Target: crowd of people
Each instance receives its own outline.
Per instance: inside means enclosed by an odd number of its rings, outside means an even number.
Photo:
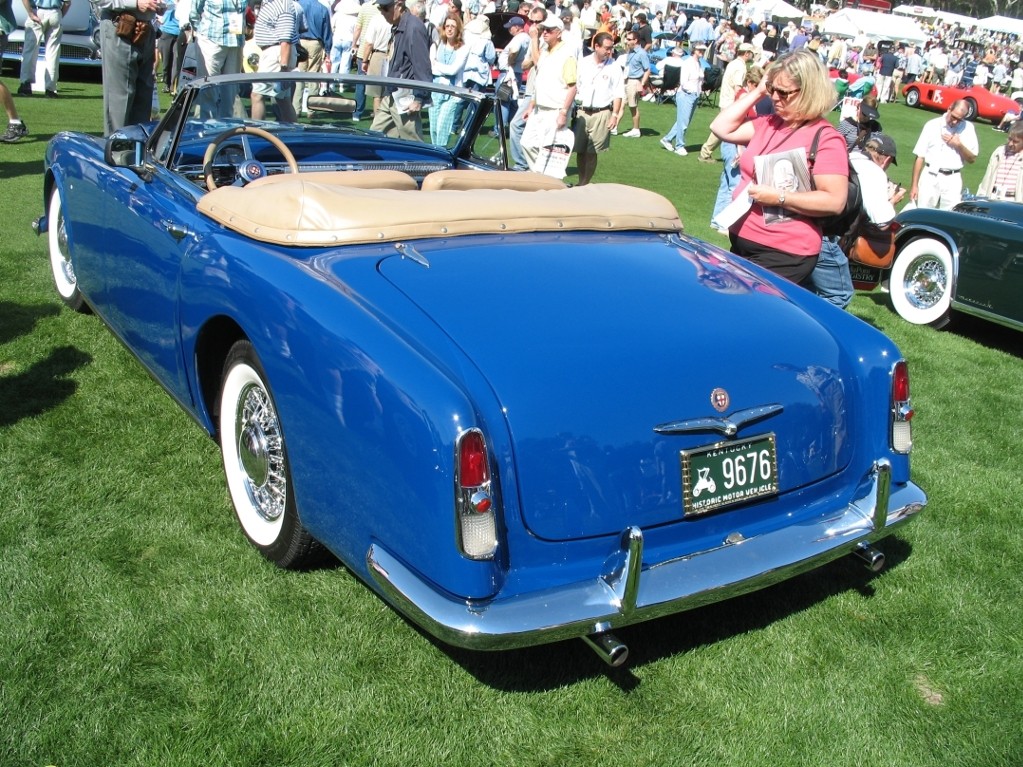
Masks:
[[[559,5],[505,3],[515,14],[503,25],[511,37],[502,52],[495,49],[487,15],[495,6],[470,0],[263,0],[256,8],[243,0],[96,0],[103,47],[104,132],[149,119],[160,72],[164,92],[175,92],[188,50],[192,48],[197,76],[253,71],[355,71],[411,81],[408,88],[357,87],[353,120],[371,119],[371,130],[422,141],[424,111],[429,117],[429,141],[443,145],[460,124],[463,101],[431,94],[413,83],[431,81],[475,89],[495,89],[507,129],[514,168],[548,172],[549,145],[567,132],[577,158],[578,184],[592,181],[599,154],[611,148],[611,136],[641,138],[641,105],[670,66],[679,68],[672,91],[677,118],[659,144],[675,155],[687,156],[687,131],[711,67],[720,69],[719,109],[698,158],[710,163],[717,148],[724,163],[710,225],[728,238],[732,251],[845,307],[853,297],[849,265],[839,237],[826,231],[825,222],[846,209],[851,169],[856,176],[867,220],[882,228],[895,218],[895,206],[908,197],[915,205],[950,209],[962,199],[961,168],[977,159],[979,147],[966,102],[957,100],[943,115],[926,123],[913,150],[912,182],[908,191],[889,181],[884,171],[898,160],[896,142],[882,130],[878,104],[893,100],[901,84],[915,80],[981,84],[993,89],[1023,87],[1019,43],[997,38],[981,57],[957,45],[956,30],[924,48],[825,39],[814,26],[759,24],[740,9],[734,18],[717,21],[708,12],[691,19],[681,12],[669,16],[632,5],[575,0]],[[237,94],[200,106],[205,116],[247,116],[291,121],[307,107],[304,89],[268,85],[253,87],[248,115]],[[1008,126],[1008,142],[993,153],[979,192],[993,198],[1019,200],[1023,190],[1023,121]],[[58,98],[55,47],[65,0],[35,0],[28,24],[47,44],[45,96]],[[838,101],[834,72],[872,75],[876,88],[864,94],[856,110],[833,126],[827,118]],[[27,133],[9,90],[0,83],[0,97],[10,120],[2,141],[16,141]],[[32,93],[24,71],[36,67],[27,42],[19,95]],[[3,34],[10,28],[10,0],[0,0]],[[628,107],[628,129],[618,133]]]

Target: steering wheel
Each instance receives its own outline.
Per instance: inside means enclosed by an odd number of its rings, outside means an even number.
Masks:
[[[240,125],[229,129],[221,133],[210,143],[205,152],[203,160],[203,171],[208,191],[218,189],[214,179],[212,163],[219,147],[227,140],[235,136],[244,134],[256,136],[266,140],[276,147],[287,163],[291,173],[299,173],[297,162],[292,152],[278,137],[263,129],[254,126]]]

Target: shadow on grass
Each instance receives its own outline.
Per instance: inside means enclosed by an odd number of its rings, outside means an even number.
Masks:
[[[6,180],[21,176],[33,176],[41,179],[44,171],[44,163],[41,159],[37,160],[20,162],[5,162],[4,167],[3,178]],[[35,140],[41,141],[44,145],[52,136],[50,135],[30,134],[28,138],[22,139],[20,143]],[[40,196],[40,210],[42,204]]]
[[[0,301],[0,340],[0,344],[7,343],[21,336],[29,334],[33,330],[40,319],[56,316],[61,310],[57,304],[42,304],[24,305],[6,301]]]
[[[607,666],[580,640],[569,640],[549,645],[500,652],[480,652],[451,647],[419,632],[479,681],[494,688],[511,692],[533,692],[549,690],[597,676],[605,676],[624,692],[629,692],[642,682],[637,673],[647,664],[764,628],[780,620],[808,609],[829,598],[854,588],[867,600],[874,595],[873,581],[876,576],[854,557],[846,556],[812,571],[759,591],[696,609],[618,629],[614,633],[630,648],[629,660],[624,668],[614,669]],[[887,570],[896,567],[908,558],[912,549],[907,541],[890,536],[876,546],[886,554]]]
[[[6,375],[0,370],[0,401],[5,405],[0,411],[0,427],[10,426],[23,418],[38,415],[56,406],[71,396],[77,390],[77,382],[66,377],[75,370],[91,362],[91,356],[74,347],[66,346],[53,349],[45,359],[36,362],[22,372],[12,375]],[[18,329],[11,329],[10,316],[6,316],[1,330],[8,341]],[[28,332],[41,314],[22,322],[20,333]]]

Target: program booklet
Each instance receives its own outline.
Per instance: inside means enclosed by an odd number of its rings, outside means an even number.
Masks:
[[[757,182],[763,185],[772,186],[787,193],[812,190],[810,173],[804,148],[794,148],[787,151],[758,156],[754,158]],[[768,225],[800,216],[798,214],[777,206],[764,206],[764,223]]]

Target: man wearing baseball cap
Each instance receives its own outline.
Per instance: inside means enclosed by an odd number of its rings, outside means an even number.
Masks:
[[[532,136],[540,135],[552,137],[554,133],[566,127],[576,97],[577,60],[572,49],[560,39],[565,25],[556,15],[549,13],[539,24],[541,37],[546,46],[536,58],[533,86],[533,99],[525,114],[528,124],[539,120],[541,125],[526,129]],[[541,145],[526,141],[524,136],[521,148],[530,168],[535,170]]]
[[[897,149],[894,140],[887,134],[877,132],[869,136],[865,141],[862,149],[854,149],[849,156],[850,165],[857,175],[861,192],[863,210],[870,222],[882,228],[887,226],[896,216],[895,206],[904,198],[907,190],[888,180],[886,170],[889,165],[896,164]],[[851,300],[854,292],[850,271],[848,257],[842,250],[837,238],[824,237],[817,263],[811,277],[814,290],[817,294],[841,308],[845,308]]]
[[[406,12],[404,0],[376,0],[382,16],[392,27],[392,41],[387,73],[390,77],[412,81],[429,82],[432,78],[429,35],[423,23],[416,14]],[[370,130],[379,131],[393,137],[399,137],[409,140],[422,140],[421,111],[430,106],[428,92],[410,87],[400,89],[388,88],[373,119]]]
[[[838,123],[837,129],[846,141],[847,148],[851,150],[855,148],[862,149],[868,137],[881,131],[882,127],[879,121],[879,113],[876,107],[876,97],[869,94],[863,98],[858,106],[856,114],[845,118]]]

